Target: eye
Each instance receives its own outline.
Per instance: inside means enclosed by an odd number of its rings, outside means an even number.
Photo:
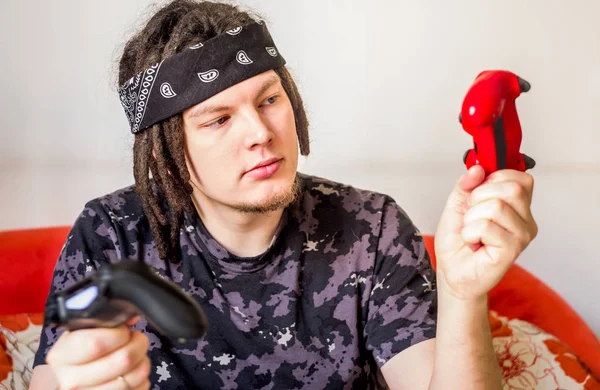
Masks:
[[[205,127],[217,128],[218,127],[223,125],[227,122],[230,117],[229,116],[225,116],[216,120],[205,125]]]
[[[271,105],[275,103],[279,97],[277,94],[266,99],[264,103],[260,106],[266,106]]]

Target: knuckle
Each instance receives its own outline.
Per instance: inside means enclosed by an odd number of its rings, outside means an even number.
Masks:
[[[527,239],[523,244],[522,249],[523,252],[529,245],[532,240],[531,239]]]
[[[503,211],[505,207],[505,203],[501,200],[499,199],[495,199],[493,205],[493,212],[494,216],[496,216],[500,215]]]
[[[527,173],[525,176],[525,183],[526,187],[530,189],[533,188],[534,184],[535,181],[533,176],[531,174]]]
[[[133,351],[128,348],[124,348],[115,353],[117,354],[116,355],[115,359],[118,365],[122,367],[130,368],[134,365],[135,361]]]
[[[147,379],[149,376],[151,372],[151,366],[150,361],[148,357],[145,357],[139,367],[139,374],[143,379]]]
[[[57,351],[55,347],[52,347],[47,354],[46,359],[46,363],[51,366],[54,366],[56,363],[58,359],[58,356],[59,352]]]
[[[535,238],[537,234],[537,228],[534,223],[531,228],[527,228],[522,235],[522,246],[524,250]]]
[[[521,237],[523,244],[527,244],[531,239],[532,232],[526,227],[523,229],[523,233],[519,235]]]
[[[512,260],[513,261],[514,261],[520,256],[524,249],[524,247],[520,244],[522,243],[517,242],[517,245],[514,245],[510,256]]]
[[[524,233],[520,235],[519,245],[520,247],[520,251],[525,249],[528,245],[528,244],[531,240],[531,234],[529,231],[525,231]]]
[[[537,236],[539,231],[538,228],[537,224],[535,222],[532,224],[532,228],[530,232],[529,230],[529,242],[533,241]]]
[[[487,219],[483,221],[482,230],[485,232],[489,232],[492,228],[492,221],[488,219]]]
[[[493,180],[502,181],[506,176],[506,170],[496,170],[496,171],[490,174],[488,178],[488,180]]]
[[[525,194],[525,190],[519,183],[513,182],[510,185],[509,189],[510,195],[513,198],[518,199],[523,198]]]
[[[529,239],[522,241],[518,252],[517,256],[521,254],[529,245],[530,241]]]
[[[535,238],[538,234],[538,226],[535,220],[532,219],[530,222],[528,222],[524,229],[524,232],[522,236],[524,237],[525,241],[527,244],[534,240]]]
[[[480,194],[482,190],[481,187],[477,187],[471,192],[467,198],[467,203],[468,205],[472,205],[475,204],[480,197]]]
[[[88,343],[88,350],[91,355],[95,356],[99,356],[103,354],[105,348],[102,339],[97,337],[91,337]]]

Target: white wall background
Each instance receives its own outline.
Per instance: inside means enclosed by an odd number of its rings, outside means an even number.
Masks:
[[[517,101],[524,132],[523,150],[539,163],[532,172],[536,180],[533,209],[541,231],[519,262],[560,293],[600,336],[600,257],[597,244],[600,233],[600,57],[600,1],[524,0],[341,1],[307,0],[299,1],[249,0],[244,3],[266,16],[277,44],[299,82],[312,123],[312,154],[301,166],[301,170],[391,194],[406,209],[423,232],[432,234],[449,190],[464,169],[461,158],[471,141],[456,120],[464,94],[479,70],[503,68],[514,71],[532,83],[532,90]],[[72,223],[87,200],[131,183],[131,137],[114,88],[119,50],[136,25],[136,20],[149,12],[147,0],[52,1],[1,0],[0,11],[0,229],[7,229]]]

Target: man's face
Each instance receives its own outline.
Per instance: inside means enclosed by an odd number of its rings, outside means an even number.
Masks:
[[[248,79],[229,88],[195,106],[184,111],[183,116],[187,162],[191,177],[201,192],[200,197],[245,212],[268,212],[287,205],[293,198],[298,158],[298,144],[293,109],[276,73],[271,70]]]

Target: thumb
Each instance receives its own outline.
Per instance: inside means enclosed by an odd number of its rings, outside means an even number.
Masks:
[[[474,165],[458,179],[448,199],[447,206],[453,207],[466,204],[468,196],[476,187],[482,183],[485,178],[485,170],[479,165]]]
[[[468,207],[468,198],[470,194],[485,178],[485,171],[481,166],[475,165],[462,175],[457,181],[449,196],[444,209],[440,218],[436,233],[436,251],[454,251],[463,245],[461,237],[461,231],[463,224],[464,215]]]

